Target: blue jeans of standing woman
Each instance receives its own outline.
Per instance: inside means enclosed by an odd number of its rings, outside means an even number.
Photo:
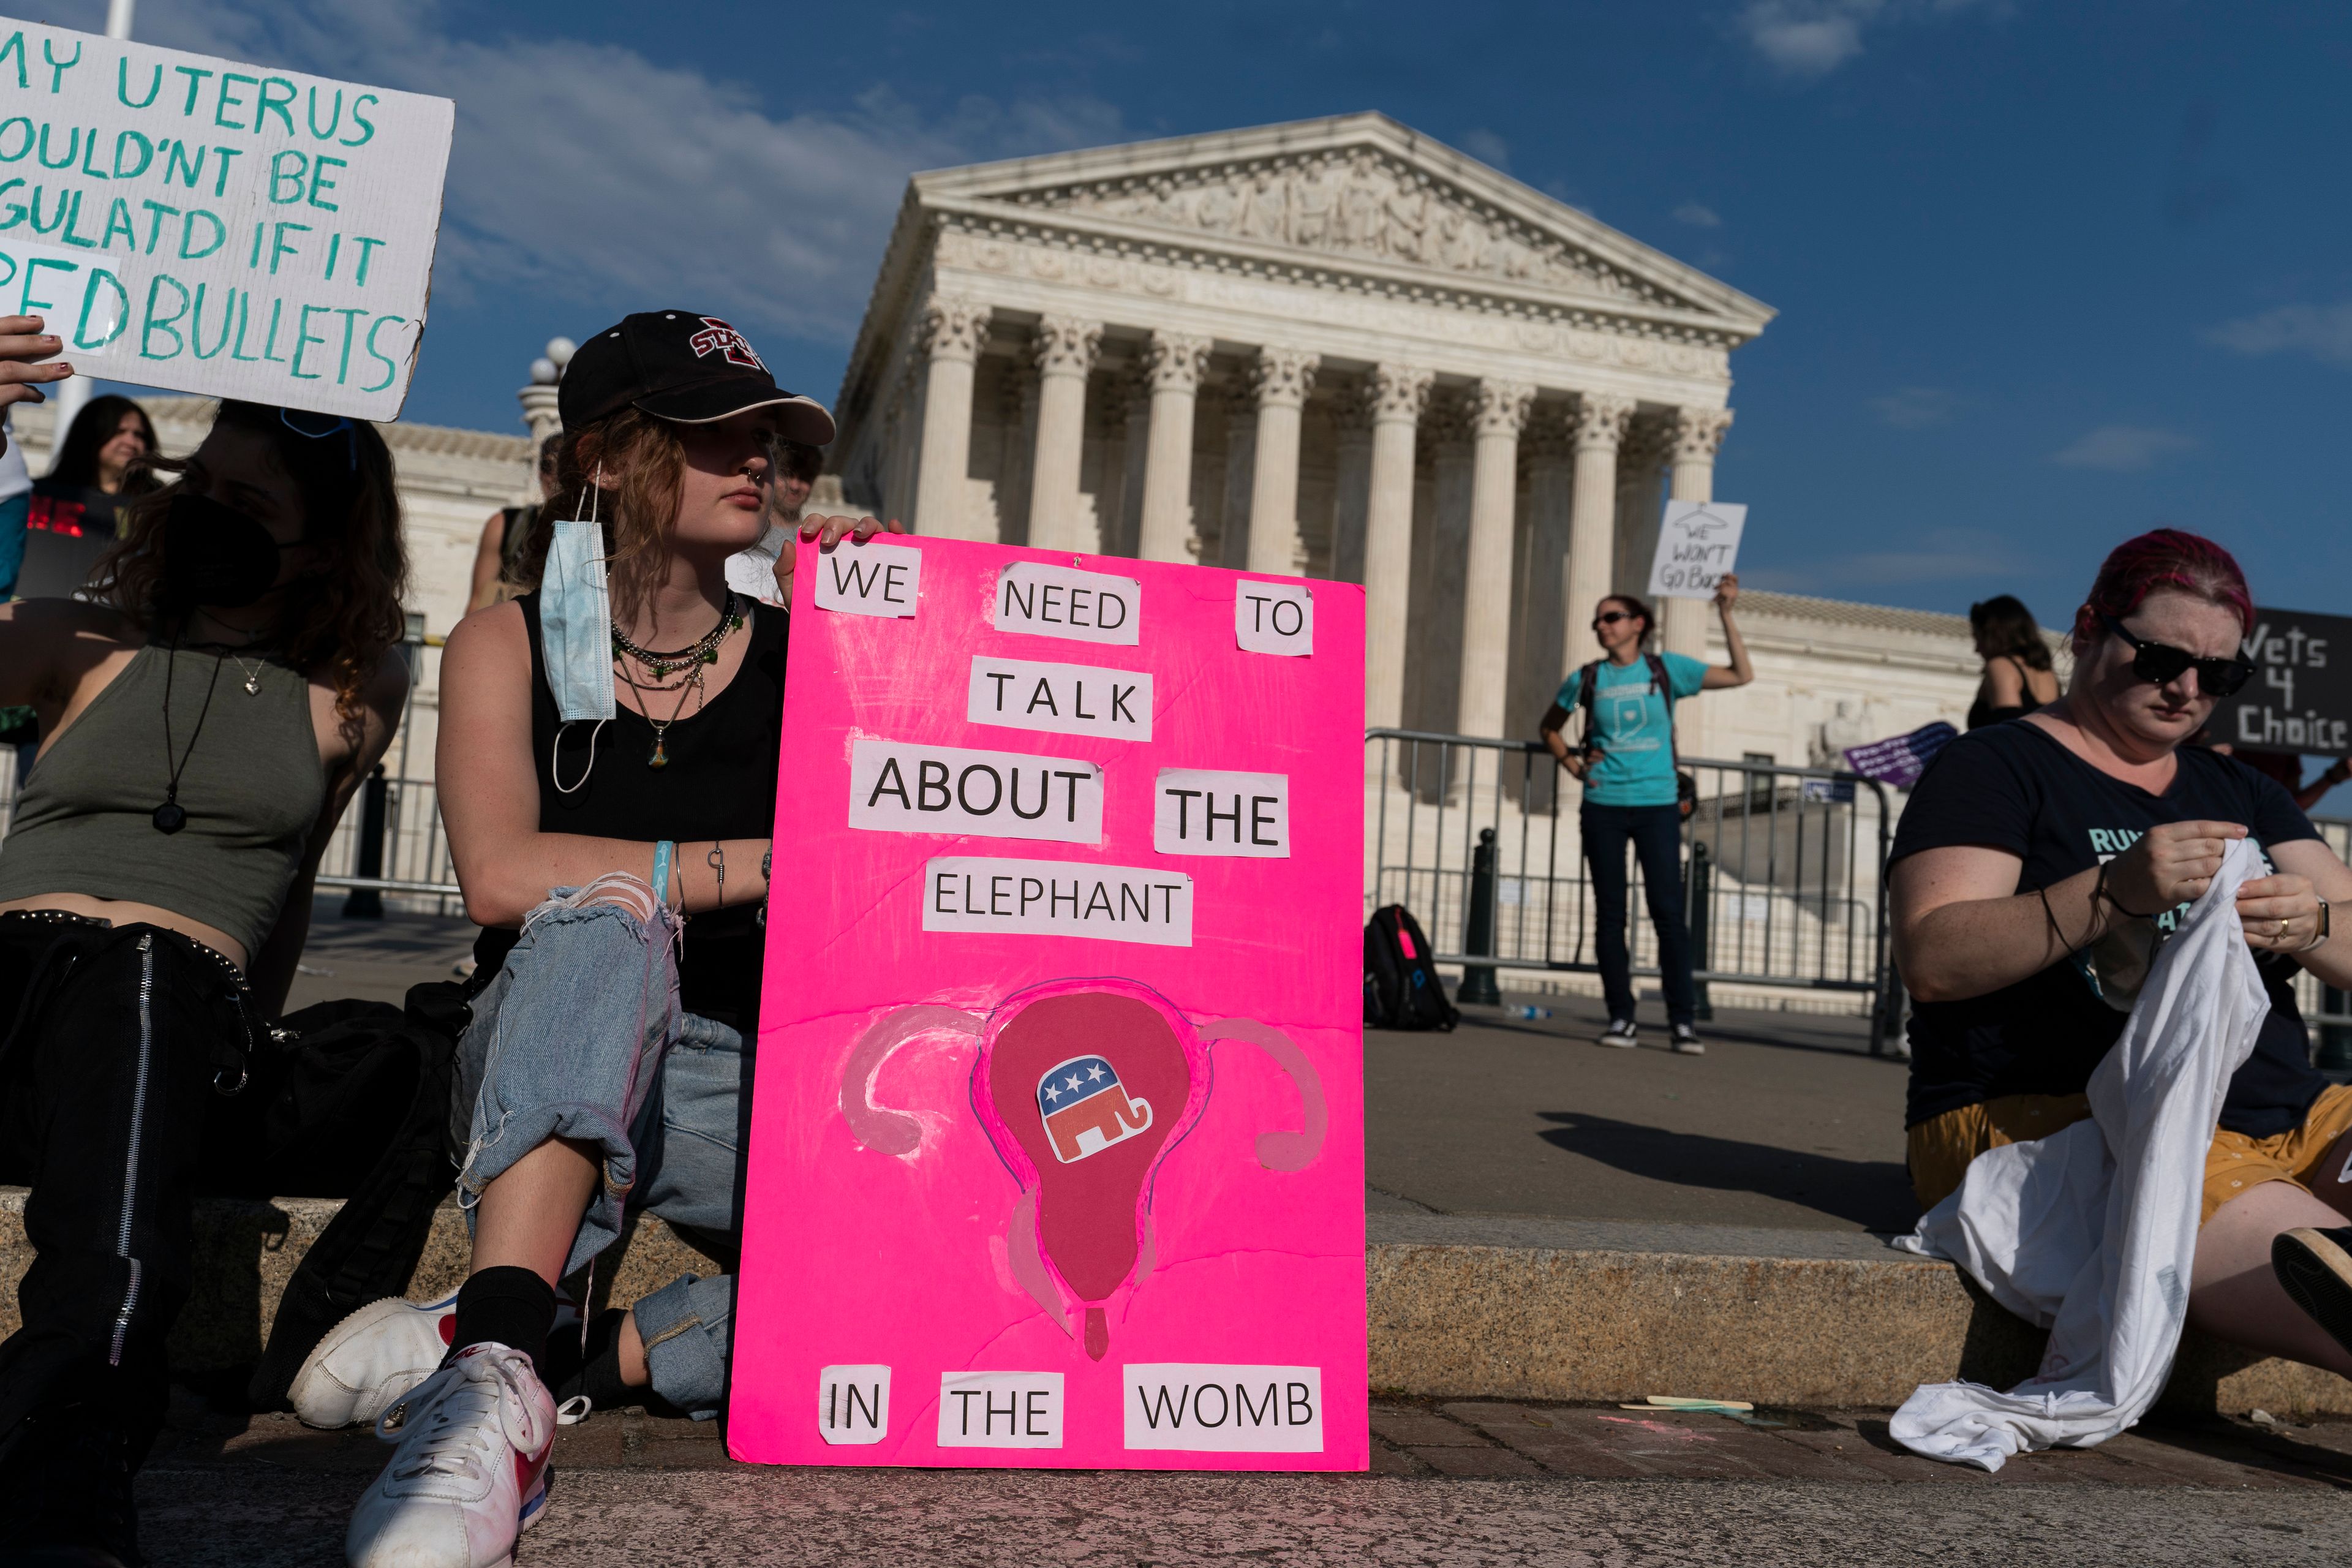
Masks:
[[[1633,1020],[1636,1003],[1627,937],[1628,895],[1625,850],[1630,842],[1639,861],[1650,915],[1656,932],[1663,989],[1670,1025],[1695,1022],[1696,996],[1689,932],[1685,916],[1680,847],[1681,815],[1679,805],[1612,806],[1585,802],[1580,808],[1581,837],[1594,894],[1597,956],[1611,1020]]]

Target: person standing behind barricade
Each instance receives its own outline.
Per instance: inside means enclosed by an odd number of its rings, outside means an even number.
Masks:
[[[534,537],[542,526],[543,504],[552,483],[554,456],[551,442],[542,445],[534,479],[542,501],[505,507],[488,516],[483,525],[472,570],[467,609],[471,612],[516,595],[530,585],[537,560],[544,555],[545,541]]]
[[[558,1281],[612,1246],[632,1208],[654,1213],[722,1253],[737,1247],[742,1113],[759,1014],[788,616],[727,587],[727,559],[762,536],[782,442],[830,443],[834,422],[821,405],[778,388],[748,342],[717,318],[677,310],[635,314],[582,343],[562,380],[551,531],[537,590],[468,616],[449,636],[442,668],[437,774],[450,850],[469,915],[482,926],[472,1021],[461,1042],[452,1133],[473,1240],[470,1272],[453,1306],[376,1302],[330,1331],[293,1381],[291,1403],[313,1425],[373,1419],[395,1401],[405,1405],[396,1451],[355,1507],[345,1545],[358,1568],[470,1568],[508,1559],[522,1521],[541,1508],[560,1400],[567,1419],[628,1404],[715,1415],[725,1394],[733,1279],[689,1275],[551,1345]],[[807,522],[825,548],[881,525],[834,517]]]
[[[2003,595],[1971,605],[1969,614],[1977,651],[1984,665],[1979,690],[1967,716],[1966,728],[1971,731],[2029,714],[2056,700],[2060,690],[2049,647],[2031,611],[2014,596]]]
[[[2253,675],[2241,645],[2255,614],[2243,575],[2227,551],[2196,534],[2162,529],[2123,542],[2107,556],[2074,619],[2073,675],[2061,700],[2036,714],[1956,739],[1919,779],[1899,825],[1888,870],[1895,955],[1913,1001],[1906,1131],[1908,1169],[1918,1202],[1930,1208],[1958,1188],[1976,1156],[2002,1144],[2042,1138],[2092,1114],[2085,1089],[2122,1033],[2154,953],[2220,868],[2230,841],[2251,837],[2275,872],[2243,883],[2234,910],[2271,1001],[2252,1054],[2229,1080],[2202,1168],[2201,1210],[2187,1304],[2189,1324],[2241,1345],[2352,1375],[2351,1086],[2331,1086],[2313,1067],[2292,984],[2298,967],[2333,987],[2352,986],[2352,945],[2331,939],[2331,905],[2352,898],[2352,875],[2277,782],[2193,742],[2218,705]]]
[[[1674,731],[1673,702],[1703,690],[1740,687],[1755,675],[1733,615],[1738,577],[1725,574],[1715,596],[1730,662],[1717,668],[1680,654],[1644,651],[1655,622],[1647,605],[1627,595],[1607,596],[1597,605],[1591,629],[1607,656],[1571,673],[1541,721],[1542,738],[1563,769],[1584,784],[1579,826],[1593,889],[1596,947],[1610,1023],[1596,1043],[1626,1049],[1636,1046],[1636,1003],[1627,937],[1626,849],[1630,842],[1640,862],[1648,906],[1657,938],[1671,1049],[1680,1054],[1704,1054],[1695,1026],[1696,1000],[1680,860],[1683,784]],[[1572,712],[1583,714],[1582,742],[1572,748],[1563,734]]]
[[[287,995],[308,929],[313,876],[345,805],[387,748],[408,687],[398,650],[405,568],[392,458],[374,427],[350,420],[230,401],[168,488],[126,507],[127,534],[95,567],[89,600],[32,599],[0,607],[0,704],[31,704],[46,740],[0,856],[0,1182],[30,1184],[24,1226],[36,1255],[18,1291],[23,1325],[0,1346],[0,1549],[52,1546],[88,1564],[138,1562],[131,1479],[161,1426],[168,1395],[165,1340],[190,1291],[194,1260],[191,1195],[208,1177],[203,1153],[215,1133],[248,1128],[260,1109],[241,1094]],[[59,352],[37,318],[0,318],[0,403],[68,371],[26,362]]]
[[[120,506],[152,487],[146,464],[159,450],[153,428],[142,406],[125,396],[107,395],[91,399],[65,435],[47,474],[34,483],[29,502],[26,551],[16,590],[22,597],[64,597],[82,590],[93,564],[118,540]]]

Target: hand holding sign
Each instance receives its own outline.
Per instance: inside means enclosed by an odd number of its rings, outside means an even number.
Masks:
[[[1719,581],[1734,570],[1748,508],[1745,504],[1675,500],[1666,503],[1648,587],[1650,596],[1706,600],[1717,599]]]
[[[34,362],[60,352],[61,339],[44,333],[45,321],[37,316],[0,317],[0,407],[15,404],[46,401],[37,385],[65,380],[74,373],[68,363],[40,364]],[[5,451],[5,431],[0,431],[0,451]]]

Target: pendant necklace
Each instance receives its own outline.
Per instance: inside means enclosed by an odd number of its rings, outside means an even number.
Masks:
[[[651,771],[667,768],[666,732],[680,718],[688,697],[705,689],[704,670],[718,662],[718,649],[728,635],[743,625],[743,609],[733,590],[727,591],[718,624],[689,647],[667,653],[640,648],[615,626],[610,629],[615,660],[622,665],[622,678],[638,693],[677,691],[677,700],[669,718],[661,721],[640,710],[655,734],[656,742],[646,763]],[[630,659],[645,667],[655,685],[643,685],[628,673],[627,663]],[[681,677],[675,688],[659,684],[674,673]]]
[[[166,761],[169,773],[165,800],[151,813],[151,821],[155,829],[168,836],[184,829],[189,815],[176,801],[177,785],[201,733],[221,668],[227,657],[226,648],[216,654],[215,664],[195,729],[184,751],[173,765],[170,700],[178,647],[176,637],[167,651],[166,688],[163,706]]]
[[[259,675],[265,661],[257,661],[249,667],[242,657],[234,656],[246,678],[242,686],[247,695],[257,695]]]
[[[660,770],[669,763],[665,750],[666,731],[681,716],[684,706],[689,696],[702,688],[703,680],[700,670],[697,669],[680,683],[678,700],[668,720],[654,721],[648,713],[646,717],[656,736],[656,744],[647,760],[648,769]]]

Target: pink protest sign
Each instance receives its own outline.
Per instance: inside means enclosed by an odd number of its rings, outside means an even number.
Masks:
[[[1368,1463],[1360,955],[1363,597],[1356,586],[923,538],[799,555],[736,1328],[730,1446],[740,1459],[814,1464],[1362,1470]]]

